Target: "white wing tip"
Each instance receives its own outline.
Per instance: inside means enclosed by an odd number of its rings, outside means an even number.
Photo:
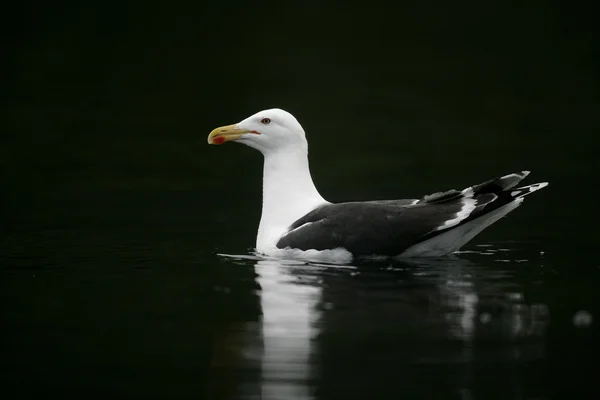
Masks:
[[[549,184],[549,182],[541,182],[539,183],[530,185],[530,192],[533,192],[541,189],[548,186]]]
[[[517,198],[521,198],[532,193],[541,189],[544,188],[549,185],[549,182],[542,182],[518,188],[517,188],[510,192],[511,196]]]

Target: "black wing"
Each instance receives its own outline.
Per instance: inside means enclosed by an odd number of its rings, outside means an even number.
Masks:
[[[470,187],[462,191],[452,190],[425,196],[419,200],[402,200],[342,203],[322,206],[312,211],[292,224],[287,234],[282,237],[277,244],[278,248],[295,248],[303,250],[313,249],[322,250],[343,247],[354,255],[396,255],[416,244],[483,215],[509,203],[522,193],[517,190],[509,191],[529,173],[524,171],[520,174],[512,174]]]

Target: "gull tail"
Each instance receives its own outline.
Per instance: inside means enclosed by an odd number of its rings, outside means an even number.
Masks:
[[[425,240],[410,247],[402,253],[400,257],[423,257],[440,256],[453,253],[458,250],[482,231],[521,205],[526,196],[549,185],[548,181],[515,188],[529,173],[529,171],[521,171],[490,180],[480,184],[469,187],[462,191],[454,190],[427,196],[420,201],[430,203],[453,201],[459,201],[462,205],[461,209],[448,220],[431,232]]]

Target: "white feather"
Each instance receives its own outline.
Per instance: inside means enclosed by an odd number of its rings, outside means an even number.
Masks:
[[[263,185],[263,198],[262,213],[257,236],[256,249],[259,253],[270,255],[275,249],[278,241],[294,222],[317,207],[328,204],[318,192],[311,178],[306,150],[300,147],[296,147],[269,151],[264,154]]]
[[[441,225],[437,227],[434,231],[443,230],[457,225],[465,219],[469,217],[470,215],[475,209],[477,205],[477,201],[473,197],[473,189],[470,187],[462,191],[464,197],[461,199],[463,204],[461,210],[456,213],[455,217],[451,219],[446,221]]]
[[[345,264],[351,262],[353,259],[353,255],[345,249],[340,247],[340,248],[321,250],[311,249],[307,250],[293,249],[289,248],[281,249],[276,248],[269,251],[269,255],[275,257],[279,258],[301,260],[311,262],[321,262],[335,264]]]

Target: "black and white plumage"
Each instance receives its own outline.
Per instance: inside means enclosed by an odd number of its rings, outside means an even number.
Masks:
[[[384,255],[382,256],[417,255],[440,256],[456,251],[465,243],[466,235],[461,234],[452,238],[452,245],[439,248],[434,246],[419,252],[409,250],[416,245],[427,242],[432,243],[436,239],[452,233],[465,232],[459,229],[473,221],[482,223],[469,225],[469,233],[485,227],[486,217],[495,215],[494,212],[510,211],[505,208],[512,204],[519,205],[524,196],[543,187],[547,184],[537,184],[510,190],[530,172],[524,171],[520,174],[512,174],[459,191],[454,190],[425,196],[418,200],[374,201],[333,204],[324,205],[315,209],[293,223],[288,232],[281,237],[277,244],[278,248],[297,248],[302,250],[344,248],[355,256]]]
[[[268,256],[301,258],[316,261],[347,262],[356,257],[413,257],[442,256],[455,252],[484,229],[519,206],[526,195],[547,186],[546,182],[520,187],[516,187],[530,172],[524,171],[508,175],[460,190],[452,190],[431,194],[418,199],[353,202],[332,204],[322,198],[313,184],[308,165],[308,148],[303,128],[292,115],[280,109],[272,109],[260,112],[237,124],[218,128],[212,131],[207,141],[212,144],[220,144],[226,141],[235,140],[260,150],[265,157],[263,179],[263,206],[256,246],[258,252]]]

